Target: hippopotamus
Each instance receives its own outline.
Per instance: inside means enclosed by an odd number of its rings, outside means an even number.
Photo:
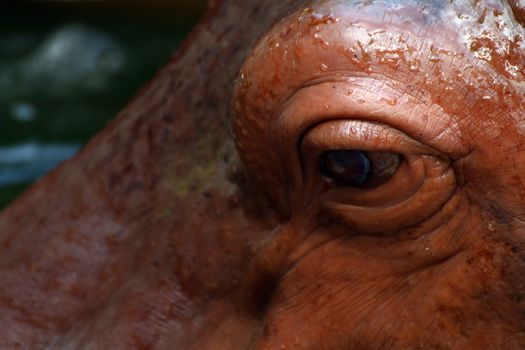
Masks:
[[[75,157],[59,166],[15,201],[0,215],[0,349],[509,349],[525,349],[525,153],[525,4],[518,0],[214,0],[200,23],[169,63],[104,130],[94,137]]]

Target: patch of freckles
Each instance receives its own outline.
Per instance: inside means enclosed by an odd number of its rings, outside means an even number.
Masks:
[[[434,309],[435,318],[440,320],[442,330],[448,335],[457,334],[459,338],[468,339],[477,339],[477,344],[495,344],[496,348],[500,348],[502,342],[515,342],[519,341],[517,334],[521,327],[520,322],[522,313],[516,307],[516,293],[522,290],[523,283],[519,286],[508,278],[510,269],[516,271],[516,267],[509,263],[507,256],[507,249],[495,240],[485,239],[478,242],[456,257],[456,261],[442,272],[440,287],[437,292],[434,304]],[[523,264],[518,270],[522,271]],[[518,277],[515,273],[512,278]],[[520,282],[524,279],[519,277]]]
[[[459,86],[467,86],[463,93],[478,92],[484,93],[481,103],[486,104],[493,100],[498,104],[498,108],[505,108],[512,105],[522,106],[523,102],[513,90],[512,86],[508,86],[499,76],[511,78],[517,81],[523,78],[523,65],[522,40],[520,36],[496,38],[490,39],[487,33],[478,36],[470,35],[465,52],[472,51],[482,56],[490,53],[490,60],[486,60],[496,71],[485,74],[486,69],[481,68],[475,73],[471,73],[478,64],[473,60],[468,65],[464,53],[441,48],[430,40],[419,38],[419,43],[411,40],[411,45],[406,45],[410,35],[399,35],[395,37],[390,33],[383,31],[367,32],[369,39],[357,40],[355,47],[349,47],[345,45],[338,45],[336,50],[361,70],[370,73],[377,67],[387,65],[394,70],[399,70],[401,63],[407,66],[409,72],[418,73],[431,68],[432,74],[427,74],[426,86],[438,86],[441,91],[436,102],[447,100],[443,105],[448,108],[450,100],[459,95],[454,90]],[[300,62],[300,55],[304,56],[305,47],[299,44],[305,40],[306,32],[294,34],[288,29],[284,38],[295,35],[296,47],[281,43],[279,48],[286,47],[288,51],[302,53],[293,55],[292,72]],[[322,32],[323,28],[317,26],[314,35],[314,45],[316,41],[323,47],[328,48],[334,45]],[[319,63],[320,71],[328,71],[331,67],[323,62]],[[464,105],[462,96],[459,106]],[[279,82],[287,80],[280,77]],[[350,24],[358,31],[358,27]],[[422,60],[427,61],[422,66]],[[286,54],[280,58],[287,58]],[[434,30],[440,30],[436,26]],[[377,58],[372,61],[371,57]]]
[[[494,99],[502,108],[512,105],[525,108],[522,94],[518,94],[514,91],[516,86],[525,80],[525,47],[523,43],[525,34],[522,27],[516,24],[514,20],[510,18],[508,13],[500,2],[494,2],[476,1],[473,5],[475,10],[480,17],[476,18],[468,15],[462,15],[460,10],[450,15],[449,21],[458,27],[459,36],[470,54],[476,62],[471,66],[487,67],[484,71],[494,70],[489,74],[477,74],[470,81],[476,84],[486,99]],[[471,7],[468,12],[472,12]]]
[[[458,264],[464,276],[464,282],[454,287],[463,295],[467,295],[482,304],[486,311],[495,314],[499,318],[493,322],[499,321],[513,327],[522,327],[521,331],[525,330],[522,320],[525,315],[525,305],[522,298],[525,287],[525,252],[523,240],[524,229],[523,224],[515,219],[510,212],[496,203],[490,203],[484,206],[481,210],[480,225],[474,233],[476,240],[463,251],[464,264]],[[475,309],[481,312],[481,307]]]
[[[484,31],[478,36],[471,38],[469,44],[470,51],[474,53],[474,56],[487,62],[500,74],[507,78],[514,79],[518,81],[523,81],[525,77],[524,73],[525,69],[525,57],[522,46],[523,40],[517,35],[512,38],[508,38],[503,40],[496,38],[487,31]]]
[[[504,265],[502,269],[502,273],[504,276],[504,281],[507,285],[506,292],[506,296],[521,314],[522,317],[525,317],[525,281],[523,277],[525,274],[525,247],[522,241],[515,240],[513,241],[508,241],[500,242],[505,252],[503,259]],[[525,333],[525,323],[520,326],[522,327],[521,331]]]
[[[302,64],[311,64],[312,47],[319,46],[326,49],[336,48],[330,52],[320,55],[328,57],[331,55],[342,56],[343,60],[352,63],[347,69],[352,70],[357,69],[370,74],[384,66],[395,72],[404,68],[412,73],[419,73],[423,70],[422,61],[425,57],[425,50],[429,51],[427,59],[435,65],[443,60],[443,56],[448,56],[452,58],[459,56],[448,50],[437,48],[427,41],[421,43],[410,40],[409,35],[399,34],[395,35],[384,30],[371,31],[356,25],[350,25],[355,33],[360,35],[354,42],[346,44],[333,41],[323,28],[316,26],[311,35],[309,26],[305,29],[301,27],[295,28],[295,33],[290,35],[291,29],[286,30],[284,35],[273,37],[269,41],[273,47],[269,53],[269,61],[274,62],[274,68],[271,74],[272,79],[264,79],[258,83],[257,87],[269,87],[262,91],[272,91],[261,95],[278,96],[276,84],[289,83],[289,79],[282,78],[284,74],[290,74],[290,70],[281,68],[286,65],[292,65],[291,72],[300,74]],[[322,61],[318,65],[320,75],[335,68]],[[442,83],[447,81],[443,79],[443,75],[438,66],[432,71],[435,78],[440,78]],[[295,37],[290,41],[285,41],[288,36]],[[428,81],[428,84],[435,84],[435,81]],[[340,22],[335,19],[332,23]],[[348,28],[342,27],[346,31]]]
[[[525,305],[522,301],[522,297],[525,286],[525,281],[523,277],[525,270],[525,260],[519,256],[520,243],[514,243],[510,242],[506,239],[495,239],[487,242],[485,247],[481,247],[466,261],[474,265],[484,279],[480,278],[480,284],[482,288],[479,292],[478,297],[484,300],[488,306],[492,307],[499,315],[503,319],[515,317],[519,320],[525,313]],[[525,327],[525,325],[517,323],[516,326]]]
[[[322,37],[321,28],[330,25],[336,24],[342,20],[331,12],[316,12],[312,8],[308,7],[298,13],[295,19],[289,20],[283,23],[276,33],[271,34],[266,38],[265,43],[266,48],[273,57],[269,61],[273,68],[270,83],[272,84],[262,86],[261,94],[272,98],[276,97],[274,86],[287,82],[283,80],[283,75],[287,74],[287,69],[282,69],[282,61],[292,61],[292,72],[295,73],[295,63],[299,64],[303,57],[304,52],[301,46],[301,41],[306,37],[310,37],[324,48],[330,47],[329,42]],[[319,68],[326,71],[327,67],[320,62]],[[243,80],[246,77],[242,75]]]

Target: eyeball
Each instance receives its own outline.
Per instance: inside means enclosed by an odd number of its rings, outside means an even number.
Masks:
[[[337,186],[368,187],[373,187],[382,184],[394,175],[400,164],[402,157],[398,154],[387,152],[369,152],[357,150],[332,150],[323,153],[320,157],[320,169],[323,179],[330,184]]]
[[[309,199],[306,204],[316,201],[329,217],[346,225],[354,232],[365,234],[389,234],[418,224],[439,210],[454,193],[456,184],[454,173],[449,159],[430,147],[419,142],[398,129],[385,124],[353,119],[338,119],[321,123],[310,129],[303,135],[301,142],[301,158],[303,182],[301,194]]]

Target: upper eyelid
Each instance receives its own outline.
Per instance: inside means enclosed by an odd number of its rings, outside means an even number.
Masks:
[[[445,153],[453,159],[460,158],[465,151],[463,143],[455,139],[461,139],[462,135],[452,126],[456,123],[455,116],[449,114],[439,108],[429,108],[416,103],[412,98],[398,99],[398,103],[394,106],[381,99],[381,97],[397,97],[404,92],[394,87],[384,88],[380,93],[361,86],[374,78],[368,77],[360,78],[353,77],[351,82],[343,79],[339,81],[329,81],[319,84],[314,84],[295,92],[288,100],[284,109],[275,119],[274,128],[282,130],[290,130],[290,133],[299,135],[305,133],[317,125],[329,120],[342,119],[359,119],[386,124],[400,131],[428,147],[434,149],[436,153]],[[436,139],[431,136],[442,129],[443,138]],[[411,117],[416,114],[425,114],[425,119]],[[381,111],[377,111],[378,104],[385,105]],[[304,109],[303,100],[307,103],[309,109]],[[348,95],[344,94],[349,88],[353,92]],[[376,99],[370,101],[370,96]]]
[[[442,153],[414,139],[402,131],[388,124],[362,119],[343,117],[335,119],[329,119],[315,125],[307,130],[301,137],[300,141],[301,149],[304,151],[316,149],[320,153],[324,151],[336,148],[343,149],[356,149],[364,151],[403,153],[405,149],[411,149],[411,153],[418,153],[438,156],[443,157]],[[368,136],[362,136],[368,132]],[[312,142],[313,138],[317,142]],[[355,129],[355,135],[352,129]]]

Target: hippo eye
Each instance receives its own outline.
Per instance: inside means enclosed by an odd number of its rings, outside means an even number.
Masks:
[[[323,176],[326,181],[332,184],[340,186],[365,187],[371,187],[379,185],[389,179],[396,171],[401,161],[401,155],[387,152],[368,152],[356,150],[332,150],[323,153],[320,158],[320,169]]]

